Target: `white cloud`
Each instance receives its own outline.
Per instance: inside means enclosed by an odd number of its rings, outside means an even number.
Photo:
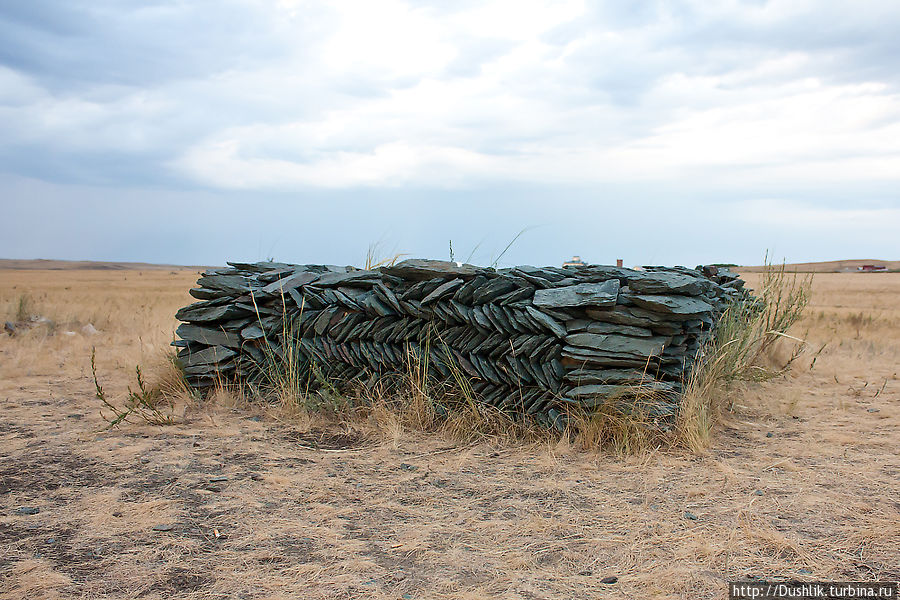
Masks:
[[[6,135],[0,150],[21,157],[26,146],[40,162],[42,148],[73,156],[123,154],[144,162],[149,177],[185,178],[208,188],[271,189],[366,187],[466,187],[494,181],[586,185],[662,181],[687,189],[708,183],[735,190],[762,181],[792,185],[829,182],[848,186],[863,180],[900,180],[900,97],[892,79],[858,79],[856,53],[889,42],[882,24],[898,12],[889,2],[874,3],[864,11],[842,3],[816,3],[781,0],[764,3],[690,1],[653,9],[567,0],[556,2],[494,0],[441,7],[397,0],[375,3],[363,1],[260,0],[222,7],[208,26],[191,20],[192,10],[174,5],[161,12],[115,15],[122,32],[149,20],[163,30],[168,18],[179,26],[174,45],[162,32],[155,40],[141,27],[141,48],[190,48],[191,26],[218,32],[203,38],[216,46],[192,55],[183,73],[172,51],[161,52],[145,85],[97,83],[105,69],[127,70],[133,63],[117,64],[98,38],[95,53],[105,58],[77,84],[55,86],[36,70],[0,68],[0,125]],[[821,18],[836,24],[825,35],[813,30]],[[464,58],[474,67],[455,71],[453,62]],[[252,33],[241,30],[241,19],[253,24]]]

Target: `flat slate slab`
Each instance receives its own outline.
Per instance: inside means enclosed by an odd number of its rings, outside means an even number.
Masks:
[[[636,305],[646,309],[664,313],[679,315],[692,315],[706,313],[710,313],[714,310],[712,305],[700,298],[684,296],[652,295],[635,295],[630,297]]]
[[[264,287],[260,291],[265,294],[278,294],[281,292],[287,293],[291,290],[316,281],[320,277],[316,273],[308,272],[301,272],[275,281]]]
[[[642,273],[638,275],[629,277],[628,286],[633,292],[640,294],[680,294],[694,296],[699,295],[709,289],[708,282],[699,278],[675,272],[656,272]]]
[[[562,308],[591,306],[592,307],[615,307],[619,289],[619,280],[613,279],[601,283],[584,283],[567,286],[536,290],[533,299],[534,306],[541,308]]]
[[[613,334],[576,333],[565,336],[565,341],[569,344],[584,348],[618,354],[626,354],[641,357],[657,356],[662,352],[670,338],[658,336],[643,338],[632,337]]]
[[[220,345],[237,348],[241,346],[241,336],[231,332],[227,332],[220,330],[200,327],[186,323],[181,323],[175,332],[181,339],[198,342],[210,346]]]
[[[469,264],[463,264],[446,261],[419,259],[408,259],[394,265],[379,268],[381,272],[405,279],[417,281],[442,277],[450,279],[458,277],[467,279],[490,270]]]

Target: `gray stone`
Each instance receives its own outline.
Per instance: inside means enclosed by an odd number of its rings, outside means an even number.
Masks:
[[[319,277],[317,274],[303,271],[285,278],[277,280],[260,289],[260,293],[267,295],[279,295],[282,293],[286,293],[299,287],[316,281]]]
[[[400,304],[399,300],[393,292],[386,286],[380,283],[376,283],[372,288],[377,297],[394,311],[397,313],[403,313],[403,309]]]
[[[583,367],[589,364],[599,365],[604,368],[633,367],[637,367],[644,368],[647,364],[647,360],[639,358],[633,355],[625,354],[619,354],[572,346],[563,346],[561,353],[563,358],[562,364],[567,367]]]
[[[632,292],[639,294],[679,294],[695,296],[700,294],[710,288],[709,281],[675,272],[651,272],[629,277],[628,286]]]
[[[176,318],[182,321],[209,323],[227,320],[245,316],[253,313],[236,305],[204,306],[199,306],[202,302],[183,308],[176,313]]]
[[[465,305],[471,304],[473,299],[474,293],[489,281],[488,277],[482,275],[478,275],[459,288],[455,294],[453,299]]]
[[[593,321],[585,319],[574,319],[566,322],[566,329],[568,333],[588,332],[589,333],[608,334],[612,333],[636,337],[651,337],[653,334],[651,330],[647,328],[603,322]]]
[[[228,292],[222,290],[218,290],[203,288],[193,288],[189,290],[189,294],[193,297],[202,300],[207,300],[221,298],[229,296]]]
[[[324,273],[315,282],[316,286],[320,287],[344,285],[348,286],[373,283],[379,280],[379,273],[374,271],[354,270],[355,271]]]
[[[540,324],[559,338],[563,338],[566,334],[565,328],[562,324],[543,312],[529,305],[526,310],[530,317]]]
[[[183,367],[189,367],[201,365],[214,365],[236,356],[237,353],[233,350],[223,346],[212,346],[198,352],[193,352],[189,353],[183,357],[179,357],[179,361]]]
[[[464,280],[460,278],[456,278],[442,284],[435,289],[424,298],[421,300],[422,304],[427,304],[438,300],[453,293],[464,284]]]
[[[559,308],[588,306],[599,307],[611,307],[615,305],[618,294],[619,286],[619,281],[614,279],[599,283],[585,283],[535,291],[533,303],[536,307]]]
[[[511,281],[504,277],[498,277],[491,280],[474,291],[472,298],[472,302],[476,304],[482,304],[490,302],[497,298],[514,290],[517,286]]]
[[[220,330],[199,327],[182,322],[176,330],[176,334],[184,340],[199,342],[208,346],[221,345],[236,348],[240,347],[241,341],[241,336],[234,333]]]
[[[565,336],[566,342],[572,345],[595,350],[618,354],[627,354],[642,357],[656,356],[662,353],[669,338],[663,337],[638,338],[611,334],[575,333]]]
[[[700,298],[683,296],[651,295],[635,295],[631,298],[637,306],[658,312],[676,315],[694,315],[704,313],[709,313],[713,311],[713,306]]]
[[[651,374],[638,369],[594,369],[580,368],[567,371],[564,376],[564,380],[577,385],[600,384],[636,384],[654,379]]]
[[[430,279],[437,277],[444,277],[449,279],[459,277],[467,279],[490,270],[468,264],[462,264],[444,261],[419,259],[408,259],[394,265],[379,268],[383,272],[404,279],[416,281]]]
[[[568,395],[575,398],[588,397],[609,397],[620,396],[627,392],[628,387],[620,385],[599,385],[585,385],[574,388],[569,391]]]
[[[232,294],[241,294],[251,291],[251,279],[242,275],[215,275],[213,276],[205,276],[200,278],[197,283],[204,288],[219,290]]]
[[[252,324],[241,330],[240,336],[244,339],[248,340],[252,340],[259,339],[265,337],[265,333],[259,324]]]

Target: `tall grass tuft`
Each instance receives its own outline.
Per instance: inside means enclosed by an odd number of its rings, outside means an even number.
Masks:
[[[91,358],[91,368],[95,389],[95,395],[101,402],[103,406],[100,411],[100,415],[108,424],[106,428],[110,429],[135,418],[152,425],[174,425],[174,395],[189,389],[182,374],[178,383],[177,376],[171,373],[161,383],[150,385],[146,382],[141,367],[137,364],[135,371],[137,389],[133,390],[129,385],[127,396],[119,406],[109,399],[99,381],[96,369],[96,351],[92,347]],[[177,369],[173,355],[172,366]]]
[[[23,293],[18,298],[14,314],[14,320],[17,322],[24,322],[30,319],[33,314],[34,304],[32,297],[28,293]]]
[[[686,384],[676,421],[676,441],[694,452],[708,446],[712,430],[722,410],[734,408],[734,383],[742,381],[760,381],[769,379],[787,370],[803,345],[803,341],[788,335],[787,330],[798,321],[809,300],[811,275],[800,277],[795,273],[789,276],[783,266],[770,266],[765,272],[755,299],[733,303],[722,315],[710,340],[701,350]],[[800,344],[788,364],[772,369],[761,364],[763,358],[777,340],[788,338]]]

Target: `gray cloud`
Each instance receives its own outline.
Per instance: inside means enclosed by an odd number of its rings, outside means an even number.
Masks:
[[[510,256],[525,262],[556,262],[575,252],[611,261],[619,252],[652,263],[725,258],[753,262],[774,245],[796,259],[896,253],[896,244],[885,228],[900,227],[900,105],[896,3],[727,2],[563,3],[549,9],[524,4],[494,10],[493,3],[362,3],[256,2],[76,2],[41,1],[0,5],[0,203],[25,223],[35,222],[37,208],[63,216],[43,233],[0,242],[0,254],[220,262],[227,257],[258,258],[270,252],[265,227],[248,232],[247,210],[262,209],[281,258],[316,261],[316,250],[345,263],[381,237],[401,251],[442,256],[449,238],[461,248],[484,242],[483,262],[525,226],[539,226]],[[846,252],[835,253],[820,237],[842,222],[849,228]],[[203,243],[193,242],[185,221],[203,222]],[[793,241],[782,223],[803,217]],[[142,229],[141,245],[115,231]],[[71,234],[72,222],[85,227],[93,236]],[[683,235],[665,235],[675,225]]]

